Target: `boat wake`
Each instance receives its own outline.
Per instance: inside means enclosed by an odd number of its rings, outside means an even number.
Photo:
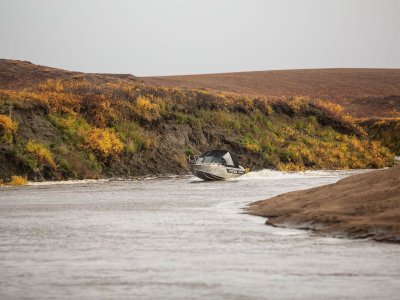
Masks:
[[[250,172],[234,180],[254,180],[277,179],[293,179],[325,177],[345,177],[356,174],[367,172],[372,170],[367,169],[359,170],[349,170],[345,171],[341,170],[322,170],[304,171],[298,172],[300,171],[291,171],[293,172],[287,171],[288,172],[282,171],[278,171],[267,169],[258,171]]]
[[[108,179],[84,179],[82,180],[75,180],[55,181],[43,181],[37,182],[29,181],[27,185],[34,186],[40,186],[59,185],[65,185],[78,184],[93,183],[97,183],[106,182],[110,180]]]

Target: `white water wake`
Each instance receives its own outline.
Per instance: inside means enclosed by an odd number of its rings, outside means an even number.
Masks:
[[[267,169],[262,170],[250,172],[242,176],[237,178],[237,180],[254,180],[277,179],[289,179],[306,178],[329,177],[338,177],[336,176],[345,177],[357,174],[368,172],[373,170],[368,169],[350,170],[342,171],[344,170],[319,170],[297,171],[278,171]]]

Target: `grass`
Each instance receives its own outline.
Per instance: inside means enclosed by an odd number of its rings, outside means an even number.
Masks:
[[[369,137],[374,140],[380,141],[381,144],[389,149],[398,155],[400,155],[400,118],[383,118],[385,119],[373,120],[368,120],[360,121],[360,125],[364,127],[367,132]]]

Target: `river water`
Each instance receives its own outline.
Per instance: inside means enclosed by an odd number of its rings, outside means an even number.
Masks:
[[[270,197],[285,192],[332,183],[352,172],[328,172],[284,173],[268,171],[245,174],[238,180],[222,182],[203,182],[191,177],[127,181],[80,182],[72,184],[46,184],[1,188],[0,193],[0,299],[399,299],[400,291],[400,246],[365,240],[351,240],[320,237],[306,231],[276,228],[264,225],[265,219],[240,213],[241,209],[250,202]]]

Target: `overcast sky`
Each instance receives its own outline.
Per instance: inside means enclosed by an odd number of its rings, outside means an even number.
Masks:
[[[0,57],[24,60],[39,64],[86,72],[129,73],[136,75],[156,75],[210,73],[253,70],[340,67],[373,67],[400,68],[400,0],[135,0],[0,0]]]

